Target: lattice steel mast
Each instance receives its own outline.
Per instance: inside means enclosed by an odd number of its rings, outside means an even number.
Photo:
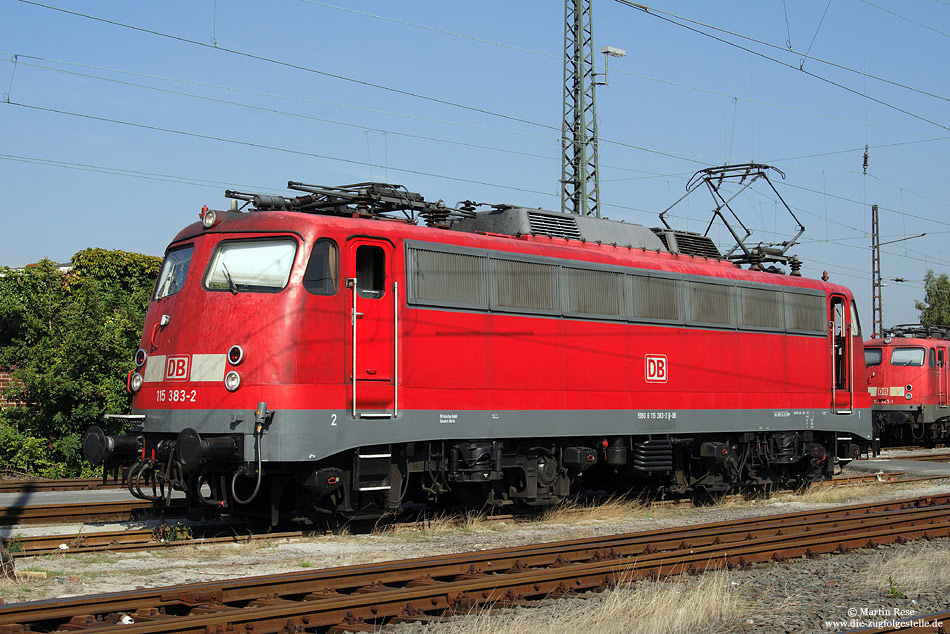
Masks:
[[[872,256],[872,339],[882,335],[883,327],[882,281],[880,257],[880,242],[878,205],[872,205],[872,242],[871,246]]]
[[[565,0],[564,102],[563,111],[562,136],[561,212],[600,217],[599,201],[598,146],[593,59],[591,15],[591,0]]]

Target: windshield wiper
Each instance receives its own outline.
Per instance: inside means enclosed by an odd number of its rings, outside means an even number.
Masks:
[[[222,267],[225,277],[227,281],[230,292],[234,295],[238,294],[237,286],[234,282],[225,264],[222,261]]]

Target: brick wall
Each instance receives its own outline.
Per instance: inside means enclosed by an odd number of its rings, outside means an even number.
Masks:
[[[8,402],[4,394],[4,390],[8,387],[11,382],[10,374],[4,371],[0,371],[0,407],[10,405],[16,405],[17,403],[12,402]]]

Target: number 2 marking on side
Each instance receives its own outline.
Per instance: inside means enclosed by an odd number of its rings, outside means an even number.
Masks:
[[[333,413],[335,414],[331,414],[331,426],[336,426],[337,424],[337,414]]]

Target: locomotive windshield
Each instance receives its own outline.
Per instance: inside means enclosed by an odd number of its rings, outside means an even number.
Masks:
[[[297,245],[294,239],[281,239],[251,240],[235,240],[223,242],[216,247],[204,280],[205,287],[211,291],[252,292],[278,292],[287,285],[294,260]]]
[[[881,364],[883,355],[881,348],[865,348],[865,360],[866,366],[875,366]]]
[[[185,281],[194,249],[193,244],[168,252],[161,269],[153,299],[157,300],[174,294],[180,291]]]
[[[924,348],[908,348],[897,348],[893,350],[891,357],[891,366],[923,366],[925,357],[925,352]]]

